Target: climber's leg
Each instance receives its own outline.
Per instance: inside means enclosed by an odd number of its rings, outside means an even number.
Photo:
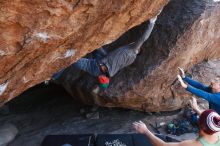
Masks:
[[[89,73],[90,75],[95,76],[99,76],[101,73],[99,66],[96,60],[94,59],[80,58],[82,59],[79,59],[75,64],[74,62],[73,66],[79,69]]]
[[[75,63],[74,62],[71,66],[75,67],[76,68],[84,71],[89,73],[90,75],[97,76],[101,74],[99,66],[96,60],[94,59],[93,59],[82,58],[80,59]],[[51,79],[54,80],[56,80],[60,78],[63,73],[65,69],[62,69],[62,70],[54,74]]]
[[[107,52],[105,47],[101,47],[99,48],[96,50],[95,50],[93,54],[93,58],[97,60],[100,60],[106,56],[107,56]]]
[[[63,73],[65,69],[63,69],[53,75],[51,79],[53,80],[57,80]]]

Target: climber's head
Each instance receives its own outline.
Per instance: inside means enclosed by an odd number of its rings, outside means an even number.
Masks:
[[[214,79],[210,84],[210,88],[211,87],[213,93],[217,93],[220,92],[220,79],[218,78]]]
[[[204,133],[205,134],[211,135],[220,131],[220,115],[213,110],[209,109],[210,110],[205,110],[200,116],[199,120],[199,124],[200,132]]]
[[[103,75],[99,75],[98,78],[99,86],[102,88],[108,88],[109,84],[109,78],[107,76]]]

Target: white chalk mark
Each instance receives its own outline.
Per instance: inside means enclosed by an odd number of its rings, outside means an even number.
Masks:
[[[0,96],[3,94],[7,87],[8,86],[8,82],[6,82],[0,85]]]
[[[220,2],[220,0],[212,0],[215,2]]]
[[[48,33],[42,32],[40,32],[35,35],[40,38],[45,42],[50,38],[47,34]]]
[[[24,76],[23,79],[24,83],[28,82],[27,78]]]
[[[109,142],[110,141],[106,141],[105,144],[107,146],[125,146],[127,145],[123,143],[118,139],[114,140]]]
[[[55,53],[53,56],[53,59],[50,61],[54,62],[55,60],[67,58],[72,56],[76,54],[77,50],[75,49],[71,49],[67,50],[64,54],[60,54],[56,52]]]
[[[4,56],[6,53],[2,50],[0,50],[0,56]]]
[[[70,57],[74,55],[75,55],[76,51],[75,49],[70,49],[66,51],[64,55],[64,58]]]

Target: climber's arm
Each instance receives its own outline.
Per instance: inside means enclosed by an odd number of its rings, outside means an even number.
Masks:
[[[143,44],[149,37],[154,27],[155,23],[155,22],[157,18],[152,18],[149,23],[145,31],[141,37],[136,43],[135,41],[134,48],[134,49],[138,51],[139,54],[140,49]]]

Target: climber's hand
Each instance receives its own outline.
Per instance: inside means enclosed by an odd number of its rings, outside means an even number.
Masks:
[[[149,20],[151,24],[152,23],[155,23],[157,19],[157,16],[154,17]]]
[[[150,19],[150,23],[155,23],[157,19],[157,16],[160,15],[161,11],[162,13],[163,8],[161,9],[160,9],[158,13],[157,12],[156,16]]]
[[[157,15],[157,16],[161,14],[160,13],[164,10],[162,9],[164,8],[160,9]]]

